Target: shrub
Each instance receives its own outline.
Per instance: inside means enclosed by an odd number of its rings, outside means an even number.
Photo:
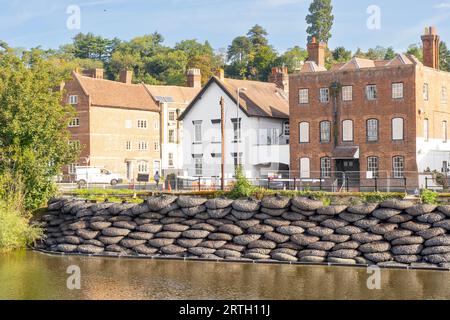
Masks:
[[[430,190],[425,189],[421,191],[421,199],[422,203],[427,204],[437,204],[438,202],[437,200],[439,196],[438,193],[434,192]]]
[[[1,190],[0,195],[0,253],[17,249],[22,249],[32,244],[43,235],[43,230],[37,225],[30,225],[31,215],[27,213],[24,208],[24,199],[21,182],[12,180],[10,175],[0,176],[0,186]]]
[[[241,167],[239,165],[236,170],[236,181],[234,185],[232,190],[229,192],[228,196],[233,199],[237,199],[242,198],[253,196],[258,190],[259,189],[252,185],[250,181],[246,178]]]

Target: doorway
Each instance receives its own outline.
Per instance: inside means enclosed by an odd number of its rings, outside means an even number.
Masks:
[[[344,188],[344,191],[347,187],[349,191],[353,191],[360,188],[360,164],[358,159],[337,159],[336,162],[336,172],[338,181],[340,188]]]

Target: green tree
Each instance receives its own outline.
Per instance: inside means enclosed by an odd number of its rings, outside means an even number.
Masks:
[[[116,39],[107,39],[100,36],[96,36],[91,33],[86,34],[80,33],[74,37],[73,46],[73,53],[76,58],[87,59],[99,60],[105,62],[109,61],[110,58],[116,47],[120,44],[120,40]]]
[[[331,31],[334,21],[334,17],[332,13],[333,7],[330,0],[313,0],[309,8],[309,13],[306,18],[306,21],[308,25],[307,31],[308,35],[308,42],[309,44],[314,36],[318,42],[322,42],[327,43],[331,37]]]
[[[290,49],[289,49],[284,53],[280,56],[279,56],[277,60],[276,65],[281,66],[286,66],[288,69],[289,73],[298,72],[301,68],[302,62],[306,61],[308,57],[308,51],[298,46],[295,47]]]
[[[267,37],[268,33],[265,29],[258,25],[256,25],[250,29],[246,36],[242,36],[236,37],[228,48],[228,52],[227,55],[229,64],[226,69],[227,75],[233,78],[249,79],[253,80],[266,81],[271,69],[277,61],[278,55],[276,51],[269,45]]]
[[[343,46],[335,48],[332,52],[332,59],[336,62],[340,63],[349,61],[352,57],[352,53],[350,50],[346,50]]]
[[[445,42],[441,42],[440,45],[440,68],[441,70],[450,72],[450,51],[447,47],[446,43]]]
[[[423,50],[421,45],[417,44],[413,44],[408,47],[407,54],[409,54],[413,55],[419,60],[423,62]]]
[[[396,53],[393,48],[394,47],[391,47],[387,48],[384,58],[384,60],[391,60],[395,58],[396,57]]]
[[[55,191],[53,180],[61,171],[62,166],[74,161],[79,151],[77,146],[69,143],[70,136],[67,127],[73,110],[66,106],[61,105],[62,93],[56,89],[63,79],[55,72],[52,64],[43,59],[39,51],[26,52],[20,57],[15,56],[10,49],[4,49],[0,54],[0,176],[10,172],[15,180],[20,180],[24,187],[24,201],[27,209],[33,209],[43,204]]]

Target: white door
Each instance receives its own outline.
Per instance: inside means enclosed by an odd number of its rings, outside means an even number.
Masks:
[[[155,160],[153,163],[153,173],[154,175],[157,173],[155,172],[159,172],[160,176],[161,174],[161,162],[159,160]]]

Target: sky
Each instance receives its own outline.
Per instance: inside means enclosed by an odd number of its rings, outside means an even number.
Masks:
[[[311,0],[0,0],[0,40],[6,41],[11,47],[20,47],[29,48],[39,46],[46,48],[57,48],[61,45],[69,42],[79,32],[90,32],[110,38],[116,37],[126,40],[156,31],[164,35],[166,45],[173,45],[179,41],[186,39],[208,40],[215,49],[226,48],[236,36],[245,35],[253,25],[260,24],[268,31],[270,42],[280,53],[297,45],[306,47],[306,24],[305,20]],[[329,43],[330,48],[343,46],[354,51],[359,47],[364,50],[379,45],[386,47],[393,46],[398,52],[404,52],[410,44],[420,43],[420,37],[426,25],[436,25],[443,41],[450,43],[450,0],[333,0],[335,21],[332,31],[333,36]],[[74,5],[80,9],[80,29],[67,28],[67,21],[75,16],[67,9]]]

